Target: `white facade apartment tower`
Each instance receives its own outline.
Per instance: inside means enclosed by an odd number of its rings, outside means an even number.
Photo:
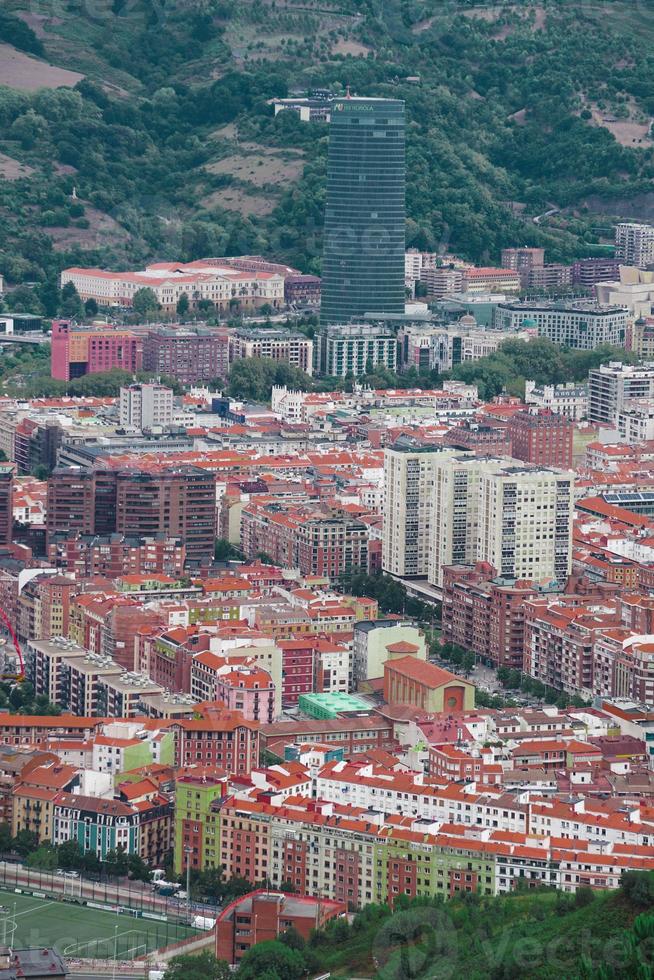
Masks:
[[[142,430],[171,424],[173,417],[173,390],[161,384],[134,384],[127,387],[121,387],[119,406],[121,426]]]
[[[624,222],[616,225],[615,242],[615,257],[625,264],[641,268],[645,268],[654,261],[654,226],[648,224]]]
[[[403,577],[427,577],[433,531],[434,509],[434,478],[436,463],[444,457],[453,455],[454,450],[429,447],[418,449],[395,445],[384,452],[384,489],[382,563],[384,571]]]
[[[444,565],[485,561],[492,565],[503,578],[565,581],[571,570],[574,475],[570,472],[516,463],[507,459],[456,456],[436,463],[433,535],[428,580],[437,587],[442,586],[442,570]]]

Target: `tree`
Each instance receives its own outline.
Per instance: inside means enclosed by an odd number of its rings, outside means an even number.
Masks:
[[[13,841],[13,849],[19,854],[24,857],[38,848],[39,843],[37,834],[29,830],[24,829],[19,831]]]
[[[70,281],[64,284],[61,293],[61,305],[60,309],[63,316],[70,318],[78,318],[82,316],[83,309],[80,297],[74,284]]]
[[[290,948],[302,952],[305,948],[306,944],[304,939],[295,926],[291,925],[288,929],[283,932],[279,937],[279,941]]]
[[[238,980],[259,980],[268,970],[272,974],[276,974],[280,980],[298,980],[305,972],[305,966],[302,954],[296,949],[292,949],[278,940],[270,940],[259,943],[250,949],[243,957],[240,964],[238,975]]]
[[[123,877],[127,876],[129,870],[128,859],[124,849],[119,847],[117,850],[110,850],[106,855],[104,863],[105,871],[109,877]]]
[[[13,838],[10,824],[2,822],[4,823],[0,823],[0,853],[6,853],[11,849],[13,842]]]
[[[233,976],[229,966],[225,961],[219,960],[211,953],[206,951],[193,955],[182,955],[174,957],[168,963],[164,976],[164,980],[230,980]]]
[[[239,549],[227,540],[222,538],[217,538],[215,544],[214,555],[216,562],[227,561],[233,559],[243,559],[243,556]]]
[[[129,876],[133,880],[145,882],[149,882],[152,876],[150,870],[147,865],[138,854],[130,854],[127,860]]]
[[[229,392],[232,397],[263,402],[270,400],[273,385],[286,385],[291,389],[306,391],[311,389],[311,378],[304,372],[298,368],[285,362],[278,362],[269,358],[243,358],[234,362],[229,373]]]
[[[644,908],[651,908],[654,903],[654,873],[647,871],[628,871],[623,874],[621,879],[620,886],[624,894],[633,905]]]
[[[470,651],[466,651],[463,656],[461,662],[461,667],[465,675],[468,676],[472,670],[475,664],[476,660],[474,653]]]
[[[85,312],[87,316],[92,317],[97,315],[98,311],[98,305],[96,300],[92,296],[86,300],[84,306]]]
[[[99,874],[102,868],[101,863],[95,851],[87,851],[83,856],[82,868],[86,873]]]
[[[133,308],[136,313],[143,315],[154,313],[159,310],[159,304],[156,295],[152,289],[148,287],[143,287],[135,292],[133,298]]]
[[[176,310],[179,315],[183,315],[187,313],[189,309],[189,299],[187,293],[182,293],[177,301]]]
[[[58,849],[58,866],[65,870],[78,870],[84,866],[84,855],[79,843],[75,840],[70,840],[61,844]]]
[[[59,867],[57,849],[50,844],[44,843],[34,851],[27,856],[26,863],[28,867],[51,871]]]

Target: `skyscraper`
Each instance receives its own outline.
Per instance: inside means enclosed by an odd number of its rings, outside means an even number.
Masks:
[[[381,99],[348,97],[333,103],[330,126],[322,279],[321,324],[343,324],[368,312],[404,314],[405,291],[404,278],[405,228],[405,107],[402,101]]]

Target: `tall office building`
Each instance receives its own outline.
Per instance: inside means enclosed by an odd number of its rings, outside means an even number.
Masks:
[[[330,127],[322,277],[321,324],[343,324],[366,313],[403,314],[405,301],[405,109],[403,101],[369,98],[347,98],[333,103]]]
[[[433,535],[429,567],[429,581],[436,586],[443,585],[443,567],[447,565],[473,565],[478,561],[489,562],[503,578],[535,580],[552,579],[564,582],[571,570],[574,474],[570,471],[523,465],[501,458],[456,457],[434,461]]]
[[[428,574],[430,552],[432,545],[434,513],[434,476],[436,463],[446,457],[454,455],[456,451],[450,446],[427,446],[419,447],[399,441],[384,452],[384,487],[382,565],[384,571],[403,577],[424,577]]]

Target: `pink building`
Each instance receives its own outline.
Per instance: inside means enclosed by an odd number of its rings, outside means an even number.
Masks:
[[[118,368],[134,373],[142,369],[143,361],[143,338],[128,331],[114,328],[75,328],[68,320],[54,320],[52,324],[51,351],[51,377],[67,381],[92,373],[98,373]]]
[[[224,658],[207,651],[193,657],[190,670],[191,694],[203,701],[220,701],[230,710],[241,712],[246,720],[272,724],[275,716],[275,686],[270,674],[258,665],[252,657],[242,657]]]
[[[53,320],[51,334],[51,376],[56,379],[63,380],[70,380],[69,367],[69,337],[71,326],[69,321],[65,320]]]

